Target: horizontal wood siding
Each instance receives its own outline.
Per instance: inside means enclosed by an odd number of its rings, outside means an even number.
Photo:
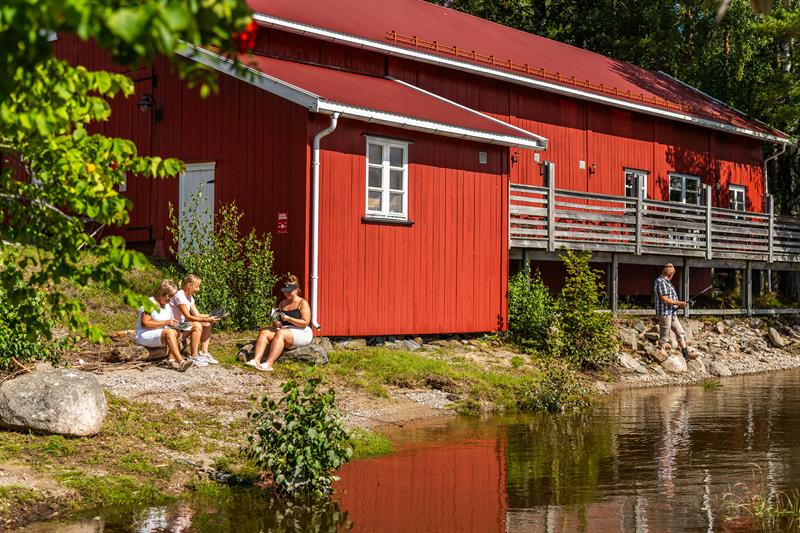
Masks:
[[[321,175],[320,282],[319,318],[323,335],[369,335],[492,331],[505,324],[505,281],[508,252],[506,235],[507,213],[504,207],[508,181],[503,171],[506,149],[466,142],[343,120],[336,131],[322,141]],[[409,151],[409,217],[414,226],[364,223],[365,205],[365,134],[411,140]],[[479,151],[487,152],[488,164],[479,165]],[[312,132],[321,129],[328,121],[320,119],[312,127]]]

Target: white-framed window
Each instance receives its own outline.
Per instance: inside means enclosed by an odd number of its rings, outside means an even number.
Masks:
[[[746,211],[746,187],[739,185],[730,185],[728,186],[730,197],[730,209],[740,211]]]
[[[372,137],[367,137],[366,150],[367,159],[366,180],[366,215],[370,217],[379,217],[403,220],[408,220],[408,142]]]
[[[668,175],[670,180],[669,201],[674,202],[696,205],[701,205],[702,199],[701,179],[697,176],[672,173]]]
[[[624,168],[625,190],[625,197],[638,198],[638,190],[641,186],[644,190],[644,197],[647,198],[647,182],[649,173],[645,171],[627,168]]]

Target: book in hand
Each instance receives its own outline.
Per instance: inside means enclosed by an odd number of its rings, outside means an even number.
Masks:
[[[280,322],[282,320],[283,314],[281,311],[275,308],[272,308],[271,314],[270,316],[272,320],[276,322]]]
[[[172,326],[174,325],[166,326],[170,328],[181,331],[186,331],[191,330],[192,326],[190,322],[186,321],[184,321]]]
[[[229,316],[229,313],[223,308],[217,308],[210,312],[209,315],[210,317],[220,319],[220,320]]]

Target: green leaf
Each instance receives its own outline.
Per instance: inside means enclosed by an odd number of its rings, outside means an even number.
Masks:
[[[108,26],[111,31],[118,35],[128,43],[132,43],[138,40],[142,37],[150,18],[150,14],[146,8],[142,6],[136,7],[120,8],[108,17]]]

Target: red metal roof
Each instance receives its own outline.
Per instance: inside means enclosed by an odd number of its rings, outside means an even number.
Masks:
[[[624,101],[634,102],[776,136],[788,139],[785,134],[747,117],[667,76],[539,36],[507,27],[420,0],[379,0],[368,2],[361,0],[247,0],[254,12],[387,44],[423,51],[453,59],[487,65],[485,60],[465,58],[459,51],[473,51],[481,56],[494,58],[496,70],[519,70],[512,67],[528,65],[534,72],[530,76]],[[415,37],[420,41],[415,45],[406,39],[392,38],[392,31],[395,36]],[[438,51],[425,44],[420,44],[422,40],[437,43]]]
[[[240,60],[247,66],[293,86],[320,97],[326,101],[356,108],[436,123],[499,136],[513,137],[531,142],[542,142],[542,138],[482,114],[394,80],[355,74],[348,72],[260,56],[241,55]]]

